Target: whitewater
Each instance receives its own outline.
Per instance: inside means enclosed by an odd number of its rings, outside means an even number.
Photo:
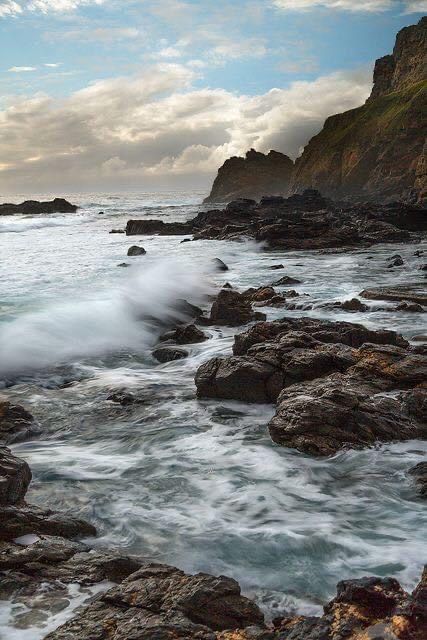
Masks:
[[[160,218],[168,222],[193,218],[202,208],[202,193],[77,194],[68,198],[80,207],[76,215],[0,216],[0,385],[9,398],[27,407],[44,428],[41,438],[12,446],[13,452],[27,460],[34,474],[28,501],[73,513],[95,524],[100,535],[90,544],[135,553],[191,571],[233,576],[270,617],[289,609],[315,614],[334,593],[338,580],[366,575],[395,575],[407,589],[414,587],[422,567],[426,522],[425,507],[407,478],[407,470],[425,458],[427,443],[418,441],[382,445],[363,451],[342,451],[329,459],[317,459],[273,444],[265,428],[274,406],[196,400],[194,374],[200,364],[213,356],[228,355],[237,329],[204,327],[211,340],[190,346],[188,359],[160,365],[150,354],[169,318],[175,316],[179,299],[207,307],[215,289],[227,281],[238,289],[269,284],[277,277],[268,267],[282,262],[285,273],[303,281],[297,291],[308,294],[314,309],[304,312],[265,308],[269,320],[288,315],[343,320],[400,331],[408,340],[426,330],[422,314],[384,312],[385,302],[377,303],[378,310],[366,315],[322,307],[323,303],[349,299],[368,287],[419,281],[414,245],[384,245],[348,252],[268,252],[253,242],[237,243],[208,240],[182,243],[182,237],[127,237],[109,230],[123,228],[129,218]],[[64,621],[93,592],[70,587],[69,604],[60,614],[35,615],[37,603],[0,603],[0,625],[6,637],[38,640]],[[139,401],[128,408],[107,400],[112,391],[131,391]],[[404,258],[405,268],[396,272],[385,269],[386,259],[396,252]],[[127,250],[133,243],[145,247],[147,255],[128,259]],[[212,259],[220,258],[231,268],[225,273],[216,272]],[[52,194],[36,194],[37,199],[50,199]]]

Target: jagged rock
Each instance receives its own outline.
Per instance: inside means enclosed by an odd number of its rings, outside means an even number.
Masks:
[[[294,164],[290,158],[272,150],[267,156],[252,149],[246,153],[245,158],[233,157],[227,160],[219,170],[210,194],[204,202],[229,202],[242,197],[246,203],[249,198],[257,199],[267,194],[287,194],[289,183]]]
[[[221,259],[217,258],[215,258],[213,262],[214,262],[215,270],[224,272],[229,270],[229,268]]]
[[[350,312],[365,312],[369,310],[369,306],[364,304],[358,299],[353,297],[353,299],[342,302],[339,301],[334,303],[327,303],[321,306],[325,307],[338,308]]]
[[[134,257],[135,256],[145,255],[146,254],[146,250],[142,247],[141,247],[134,245],[128,249],[127,255],[130,256]]]
[[[286,286],[290,285],[301,284],[301,280],[288,276],[284,276],[278,280],[273,283],[272,286]]]
[[[427,462],[421,462],[413,467],[409,470],[409,474],[414,478],[414,480],[418,487],[420,495],[423,497],[427,497]]]
[[[252,310],[250,302],[244,295],[229,289],[222,289],[217,296],[212,305],[210,316],[210,322],[217,325],[236,326],[246,324],[257,317]]]
[[[400,304],[395,308],[395,311],[400,311],[420,313],[426,312],[423,306],[419,304],[415,303],[410,303],[404,302]]]
[[[161,363],[165,363],[182,359],[188,357],[188,351],[183,349],[168,347],[164,347],[156,349],[152,353],[153,357]]]
[[[31,480],[32,475],[28,464],[23,460],[13,455],[7,447],[0,446],[0,506],[13,505],[23,500]]]
[[[181,345],[190,344],[200,343],[205,341],[209,338],[203,331],[193,324],[187,324],[189,325],[179,326],[174,330],[166,333],[161,336],[160,341],[171,341]]]
[[[0,540],[12,540],[18,537],[29,534],[41,534],[55,536],[61,536],[67,538],[75,538],[81,536],[92,536],[96,535],[96,530],[94,526],[83,520],[61,513],[27,504],[21,504],[17,505],[0,508],[0,516],[2,524],[0,531]]]
[[[14,204],[6,203],[0,205],[0,215],[10,215],[19,214],[32,215],[58,213],[74,213],[78,207],[61,198],[55,198],[54,200],[41,202],[31,200],[23,202],[20,204]]]
[[[188,223],[182,223],[176,222],[166,223],[161,220],[128,220],[125,231],[127,236],[136,235],[190,235],[192,232],[192,225]]]
[[[40,434],[42,430],[31,414],[26,409],[19,405],[16,405],[0,397],[0,442],[9,444],[25,440],[36,436]]]

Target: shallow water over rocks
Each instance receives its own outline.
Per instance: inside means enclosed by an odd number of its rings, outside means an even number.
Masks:
[[[334,594],[336,583],[343,578],[371,575],[395,575],[407,589],[414,587],[423,563],[425,508],[407,471],[425,458],[427,443],[418,441],[379,446],[369,450],[341,452],[322,461],[273,444],[265,427],[274,413],[274,406],[196,400],[194,374],[199,365],[215,355],[230,355],[234,334],[244,329],[203,327],[210,340],[185,346],[190,355],[185,359],[160,365],[151,354],[158,332],[144,316],[166,316],[177,297],[208,305],[202,298],[227,281],[239,290],[270,284],[286,274],[302,282],[291,286],[300,294],[306,293],[313,308],[305,312],[263,307],[269,320],[288,315],[344,320],[401,331],[408,340],[425,332],[425,314],[386,311],[396,303],[364,300],[372,311],[351,313],[323,304],[355,298],[363,289],[423,281],[422,256],[414,256],[420,245],[382,245],[349,253],[265,252],[253,243],[231,243],[205,240],[181,244],[182,237],[144,237],[141,241],[148,254],[126,259],[131,241],[122,234],[108,234],[112,228],[123,228],[128,218],[163,216],[165,220],[184,220],[198,213],[201,194],[104,196],[98,195],[68,198],[82,207],[76,214],[1,219],[0,368],[7,396],[29,409],[44,429],[39,439],[15,445],[12,450],[30,463],[34,478],[28,497],[32,503],[67,510],[96,524],[100,536],[90,544],[119,548],[186,569],[236,577],[246,594],[256,598],[270,616],[295,607],[302,612],[314,612]],[[111,393],[124,390],[133,394],[137,402],[124,406],[108,399]],[[231,268],[225,275],[210,267],[217,256]],[[387,259],[398,252],[405,265],[387,269]],[[31,623],[24,640],[43,637]],[[124,259],[132,263],[128,269],[116,268]],[[11,625],[14,612],[8,609],[6,625]],[[283,270],[270,271],[273,264],[283,264]]]

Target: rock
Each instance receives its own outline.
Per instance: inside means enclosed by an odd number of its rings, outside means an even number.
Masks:
[[[418,250],[414,252],[414,256],[419,257],[421,257],[424,253],[424,251],[420,250]]]
[[[365,104],[358,108],[328,118],[321,132],[312,138],[296,162],[290,185],[290,192],[298,192],[308,186],[314,187],[331,197],[382,201],[407,199],[422,200],[425,192],[425,153],[424,148],[426,125],[423,115],[425,102],[426,17],[417,24],[405,28],[398,33],[393,54],[377,61],[374,73],[374,84],[371,96]]]
[[[194,324],[187,324],[189,325],[179,326],[175,330],[168,332],[162,336],[161,336],[160,340],[165,341],[169,340],[174,342],[177,344],[192,344],[204,342],[208,339],[208,336]]]
[[[32,438],[40,434],[42,430],[31,414],[21,406],[12,404],[12,403],[0,397],[0,442],[7,444],[18,442]]]
[[[187,350],[176,348],[167,347],[163,347],[157,349],[152,352],[153,357],[161,363],[165,363],[186,358],[189,354]]]
[[[171,640],[175,638],[205,640],[215,640],[216,636],[212,631],[216,630],[244,628],[253,624],[263,625],[263,615],[255,604],[241,595],[238,583],[231,579],[223,576],[217,578],[206,574],[189,575],[173,567],[151,563],[147,563],[91,604],[77,617],[47,636],[47,640],[103,638],[98,634],[105,629],[115,629],[114,638],[125,640],[132,638],[157,638],[161,640]]]
[[[120,267],[125,268],[132,266],[128,263],[124,262],[122,263],[120,263],[116,266]]]
[[[97,214],[100,215],[104,215],[104,211],[101,211]]]
[[[272,265],[268,268],[271,270],[279,270],[284,268],[284,265],[282,264],[275,264],[277,265]]]
[[[215,258],[213,262],[214,262],[215,270],[224,272],[229,270],[229,268],[221,259],[217,258]]]
[[[366,289],[359,294],[363,298],[375,300],[386,300],[402,302],[409,301],[423,305],[427,305],[427,292],[424,283],[411,283],[413,284],[402,285],[391,287],[381,287]]]
[[[401,256],[397,255],[387,261],[388,263],[387,267],[390,268],[392,268],[402,266],[404,265],[404,262]]]
[[[136,235],[191,235],[193,231],[193,227],[191,223],[184,223],[176,222],[166,223],[161,220],[128,220],[125,231],[127,236]]]
[[[400,304],[395,308],[395,311],[416,312],[416,313],[421,312],[421,313],[425,312],[425,311],[424,307],[419,304],[415,303],[410,303],[404,302]]]
[[[125,232],[125,230],[119,229],[113,229],[108,233],[113,234],[124,234]]]
[[[9,449],[0,445],[0,506],[13,505],[22,501],[25,495],[31,480],[32,475],[28,464],[23,460],[13,455]]]
[[[266,194],[286,194],[294,164],[290,158],[272,150],[267,156],[252,149],[246,153],[245,158],[233,157],[226,161],[219,170],[210,194],[203,202],[229,202],[243,197],[245,202],[250,198],[257,199]]]
[[[421,462],[410,469],[408,473],[413,477],[416,484],[417,484],[420,495],[425,498],[427,497],[427,462]]]
[[[135,403],[136,399],[133,394],[125,391],[117,391],[108,395],[107,400],[111,401],[111,402],[119,404],[123,406],[127,406]]]
[[[32,544],[22,546],[12,543],[4,543],[0,547],[0,571],[15,570],[22,569],[27,572],[35,570],[37,565],[49,564],[67,561],[78,552],[86,552],[90,549],[85,545],[81,543],[68,540],[64,538],[55,536],[45,536]]]
[[[369,310],[368,305],[363,304],[359,299],[355,298],[343,302],[327,303],[321,306],[342,309],[343,311],[354,312],[365,312]]]
[[[186,238],[182,240],[181,243],[181,244],[184,243],[191,242],[191,238]]]
[[[301,284],[301,280],[288,276],[284,276],[272,284],[273,288],[275,286],[285,286],[297,284]]]
[[[146,254],[146,250],[142,247],[140,247],[135,245],[130,247],[127,253],[128,256],[137,256],[144,255]]]
[[[75,213],[78,207],[61,198],[55,198],[54,200],[41,202],[31,200],[23,202],[20,204],[12,204],[6,203],[0,205],[0,215],[11,215],[18,214],[33,215],[57,213]]]
[[[231,326],[236,326],[246,324],[254,319],[254,314],[249,300],[243,294],[239,294],[236,290],[222,289],[217,296],[212,305],[210,316],[210,320],[213,324]]]
[[[419,270],[423,271],[427,271],[427,263],[422,265],[419,268]]]
[[[61,513],[27,504],[19,504],[0,508],[0,517],[2,522],[2,526],[0,530],[0,540],[12,540],[18,537],[29,534],[39,534],[57,536],[68,538],[96,536],[96,530],[94,526],[81,519]]]

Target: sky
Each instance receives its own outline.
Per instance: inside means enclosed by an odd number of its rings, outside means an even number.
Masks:
[[[427,11],[426,0],[0,0],[0,201],[2,194],[52,192],[57,194],[94,191],[208,189],[218,167],[231,155],[241,155],[251,147],[264,152],[274,149],[296,158],[310,138],[320,130],[327,116],[362,105],[371,90],[374,59],[391,52],[398,29],[418,21]]]

